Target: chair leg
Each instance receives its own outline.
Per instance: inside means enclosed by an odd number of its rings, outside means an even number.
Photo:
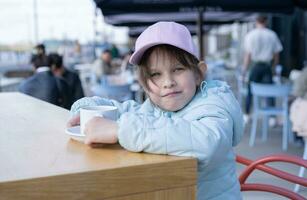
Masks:
[[[250,137],[249,146],[254,146],[256,134],[257,125],[258,115],[254,113],[253,116],[252,122],[251,133]]]
[[[262,119],[262,140],[263,142],[267,141],[268,127],[268,117],[264,115]]]
[[[305,141],[304,148],[303,159],[306,160],[307,160],[307,139]],[[299,177],[303,177],[304,175],[305,168],[304,167],[300,167],[299,173],[298,175]],[[294,188],[294,192],[298,192],[300,187],[299,183],[298,185],[297,183]]]
[[[285,116],[284,114],[283,119],[284,122],[283,123],[282,144],[282,149],[283,151],[287,151],[288,143],[288,120],[289,120],[286,114]]]
[[[292,125],[290,119],[288,119],[288,133],[289,143],[294,143],[294,135],[292,131]]]

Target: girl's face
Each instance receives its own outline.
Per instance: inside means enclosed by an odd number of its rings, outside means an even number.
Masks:
[[[200,77],[196,76],[194,72],[184,66],[175,59],[172,59],[166,52],[160,51],[153,51],[149,57],[149,68],[151,78],[147,80],[149,90],[145,92],[149,95],[149,97],[154,104],[167,111],[177,111],[181,109],[191,101],[196,92],[197,87],[202,81]]]

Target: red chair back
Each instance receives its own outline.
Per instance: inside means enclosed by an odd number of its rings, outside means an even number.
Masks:
[[[257,183],[246,183],[247,178],[251,175],[254,170],[257,169],[287,181],[301,185],[307,187],[307,178],[297,176],[281,170],[266,166],[265,164],[275,162],[282,162],[295,164],[307,168],[307,161],[301,158],[296,156],[292,156],[281,154],[277,155],[272,155],[263,157],[254,161],[248,159],[238,155],[236,157],[236,161],[239,163],[247,166],[243,171],[239,177],[239,179],[241,186],[241,191],[260,191],[274,193],[290,199],[302,200],[306,200],[306,198],[288,189],[277,186],[267,184]]]

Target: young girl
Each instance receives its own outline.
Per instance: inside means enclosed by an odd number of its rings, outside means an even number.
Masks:
[[[136,41],[135,51],[129,62],[138,66],[140,83],[149,97],[141,106],[133,101],[127,101],[123,103],[98,97],[84,98],[74,103],[71,110],[74,117],[68,122],[69,126],[73,126],[79,123],[78,113],[80,108],[91,105],[114,105],[119,109],[120,117],[116,122],[106,119],[97,117],[89,121],[86,126],[86,144],[107,143],[119,143],[122,147],[130,151],[193,157],[198,158],[198,182],[197,199],[217,199],[224,200],[241,199],[240,188],[236,175],[235,155],[232,149],[240,141],[243,131],[243,122],[240,107],[226,83],[219,81],[203,81],[206,70],[206,63],[198,61],[198,56],[190,34],[185,26],[172,22],[158,22],[145,30]]]

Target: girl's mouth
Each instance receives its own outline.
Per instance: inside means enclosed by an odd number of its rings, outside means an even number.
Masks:
[[[174,92],[170,92],[162,96],[163,97],[172,97],[177,95],[181,93],[180,91],[176,91]]]

